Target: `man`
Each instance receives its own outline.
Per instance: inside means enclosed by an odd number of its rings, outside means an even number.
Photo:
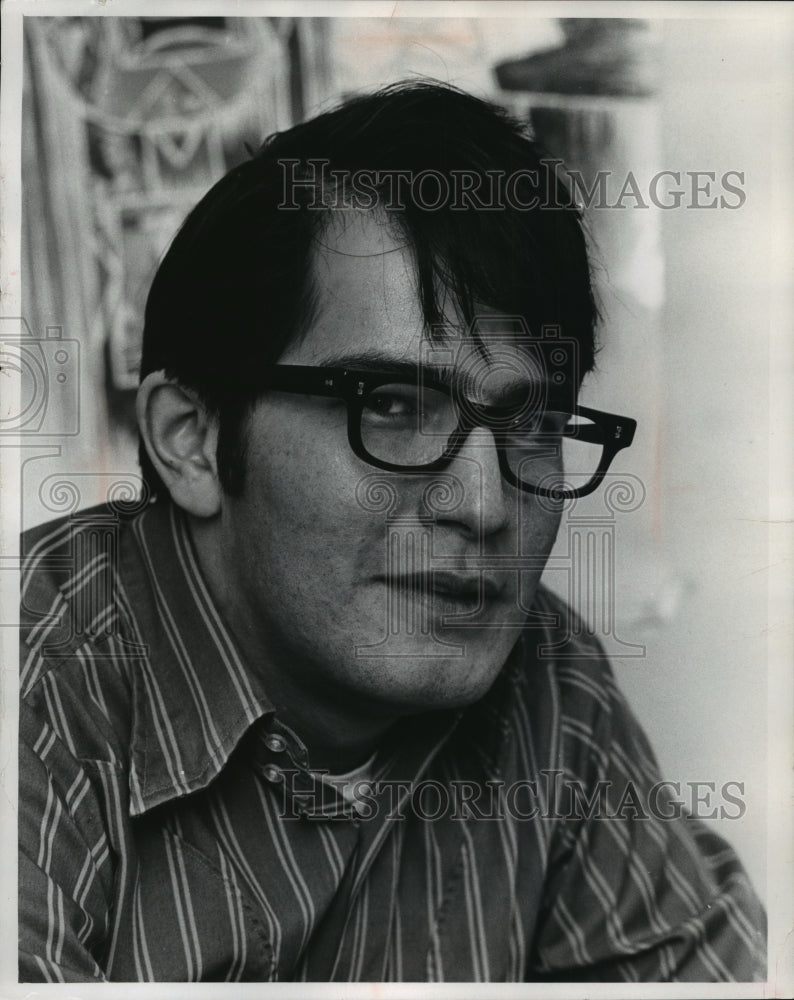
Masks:
[[[418,83],[363,97],[278,136],[217,184],[192,212],[159,268],[147,305],[138,412],[148,499],[125,510],[118,502],[36,530],[25,542],[21,733],[20,977],[25,980],[724,980],[763,977],[762,911],[732,851],[682,811],[658,776],[648,744],[615,688],[600,647],[539,583],[566,500],[597,488],[617,450],[631,443],[634,421],[575,405],[581,376],[593,366],[595,313],[582,231],[568,194],[519,127],[492,107],[453,89]]]

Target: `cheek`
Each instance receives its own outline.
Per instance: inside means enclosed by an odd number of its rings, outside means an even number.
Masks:
[[[360,547],[363,533],[370,537],[373,518],[362,509],[357,498],[357,485],[370,469],[359,462],[348,446],[346,426],[325,426],[319,421],[309,424],[294,413],[294,419],[263,420],[249,446],[245,482],[245,499],[248,510],[247,520],[257,524],[273,557],[315,559],[318,565],[302,567],[308,572],[320,569],[319,564],[349,560],[351,551]]]
[[[519,535],[522,554],[528,556],[539,556],[548,555],[554,543],[559,527],[562,515],[562,507],[545,498],[528,495],[522,500],[519,510]]]

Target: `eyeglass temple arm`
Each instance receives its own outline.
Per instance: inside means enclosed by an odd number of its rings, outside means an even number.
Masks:
[[[600,444],[614,452],[627,448],[632,444],[638,423],[633,419],[579,405],[574,411],[574,416],[580,415],[593,421],[593,425],[572,425],[564,431],[565,435],[590,443]]]
[[[295,365],[272,365],[262,371],[262,385],[273,390],[328,396],[340,396],[348,381],[343,369],[317,368]]]

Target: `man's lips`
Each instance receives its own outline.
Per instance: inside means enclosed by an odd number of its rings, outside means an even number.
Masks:
[[[499,599],[505,590],[505,582],[498,580],[493,574],[462,572],[442,570],[382,577],[382,581],[416,598],[435,598],[449,602],[471,605],[482,603],[490,603]]]

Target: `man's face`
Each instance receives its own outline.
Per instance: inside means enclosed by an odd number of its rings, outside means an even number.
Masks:
[[[220,599],[249,657],[255,649],[274,688],[357,705],[383,717],[463,705],[481,697],[493,682],[515,643],[558,528],[559,514],[504,482],[490,430],[476,429],[444,473],[411,475],[380,471],[355,456],[347,441],[347,408],[342,400],[273,392],[256,406],[249,427],[244,493],[224,500],[222,520],[225,592]],[[418,363],[428,352],[411,253],[376,215],[352,212],[332,223],[315,258],[318,316],[306,336],[286,349],[280,364],[356,367],[349,359],[365,354],[388,370],[390,361]],[[454,368],[462,370],[476,358],[483,392],[497,396],[506,380],[515,388],[516,371],[525,371],[520,345],[506,344],[497,351],[503,364],[491,366],[482,380],[482,355],[466,343],[455,355]],[[443,484],[457,490],[458,506],[443,503]],[[440,482],[435,509],[427,487]]]

